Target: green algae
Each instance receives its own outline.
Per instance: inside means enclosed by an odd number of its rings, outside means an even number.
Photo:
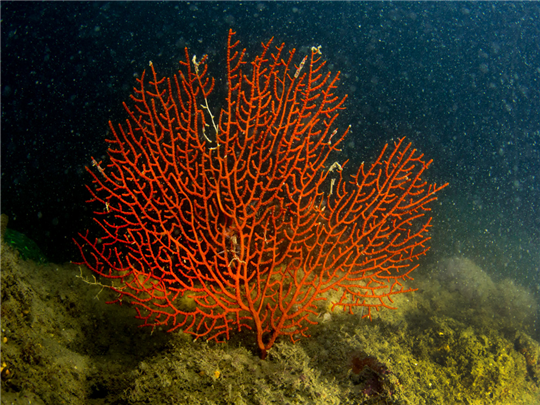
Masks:
[[[5,232],[4,238],[6,243],[18,251],[23,259],[32,260],[38,263],[45,263],[49,262],[36,243],[23,234],[14,230],[8,228]]]

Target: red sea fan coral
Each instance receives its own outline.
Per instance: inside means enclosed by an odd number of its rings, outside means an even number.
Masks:
[[[329,162],[330,154],[337,152],[349,129],[339,130],[337,119],[346,99],[335,94],[340,75],[327,72],[319,47],[298,59],[296,49],[286,52],[283,44],[273,48],[271,40],[262,46],[261,53],[247,63],[245,50],[240,50],[231,30],[228,36],[226,98],[218,115],[212,112],[214,80],[207,76],[207,58],[191,58],[187,50],[177,76],[159,78],[153,65],[140,76],[124,124],[111,125],[107,163],[93,161],[96,169],[88,168],[93,178],[91,201],[99,205],[94,215],[104,234],[97,240],[84,233],[77,241],[85,264],[101,276],[116,280],[112,289],[119,293],[118,301],[134,304],[145,326],[168,325],[169,330],[181,329],[195,336],[215,340],[228,339],[231,330],[254,330],[262,358],[280,335],[288,336],[294,341],[305,335],[318,313],[317,301],[324,300],[327,292],[341,290],[341,300],[333,304],[352,312],[355,307],[368,307],[365,316],[370,316],[372,308],[393,308],[392,296],[413,290],[402,283],[414,269],[414,260],[426,252],[430,219],[426,214],[442,186],[427,183],[422,176],[431,163],[402,139],[385,148],[372,164],[359,166],[356,174],[346,179],[341,176],[343,164]]]

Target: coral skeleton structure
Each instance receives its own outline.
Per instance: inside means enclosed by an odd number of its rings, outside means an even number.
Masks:
[[[296,50],[286,51],[284,45],[262,44],[262,51],[250,62],[230,30],[227,44],[225,99],[218,114],[215,110],[214,80],[208,76],[208,58],[190,58],[187,48],[178,74],[160,79],[153,64],[138,79],[130,104],[123,103],[128,116],[123,124],[111,123],[107,163],[92,161],[93,167],[86,167],[93,179],[88,188],[97,207],[94,218],[104,234],[99,238],[91,238],[88,231],[76,239],[85,264],[101,276],[114,280],[111,288],[119,294],[117,301],[133,304],[143,325],[168,327],[169,331],[180,329],[195,336],[218,341],[228,339],[232,330],[253,332],[263,359],[279,336],[286,335],[294,341],[307,334],[329,293],[339,292],[338,299],[324,305],[352,312],[356,307],[367,308],[362,315],[370,318],[373,309],[393,308],[393,295],[413,291],[403,283],[416,267],[415,260],[426,252],[430,222],[428,206],[445,185],[430,184],[421,177],[431,163],[402,139],[386,146],[372,164],[363,164],[350,176],[343,173],[346,162],[331,162],[349,130],[338,128],[338,113],[344,110],[345,96],[336,95],[340,75],[327,72],[319,47],[298,58]]]

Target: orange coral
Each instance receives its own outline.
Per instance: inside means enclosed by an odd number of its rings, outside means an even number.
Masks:
[[[338,149],[349,129],[338,131],[336,120],[346,98],[334,94],[340,76],[323,71],[325,64],[317,47],[296,66],[296,51],[284,52],[284,44],[271,50],[271,39],[250,63],[245,62],[245,50],[240,51],[231,31],[228,36],[226,98],[218,117],[213,117],[209,103],[215,80],[208,78],[206,56],[200,62],[186,54],[179,73],[171,78],[158,78],[152,63],[150,80],[144,72],[132,97],[133,107],[124,104],[128,117],[124,124],[111,125],[109,164],[93,173],[93,187],[88,187],[93,199],[107,209],[97,210],[95,219],[105,234],[100,240],[91,240],[86,232],[78,244],[85,264],[101,276],[120,280],[118,301],[133,303],[145,325],[169,325],[170,330],[181,329],[196,336],[216,340],[228,338],[231,330],[253,329],[263,359],[279,335],[287,335],[294,341],[305,334],[318,312],[316,304],[330,290],[342,290],[341,300],[333,305],[352,311],[354,307],[368,307],[365,316],[370,316],[372,308],[392,307],[392,295],[412,291],[401,284],[415,267],[412,261],[426,252],[427,231],[430,226],[427,206],[442,187],[421,180],[430,163],[401,139],[391,147],[386,146],[373,165],[362,165],[350,180],[342,179],[342,164],[328,165],[330,153]]]

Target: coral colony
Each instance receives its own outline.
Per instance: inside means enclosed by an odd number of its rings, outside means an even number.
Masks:
[[[98,203],[95,220],[104,233],[100,238],[90,238],[88,231],[77,240],[85,265],[103,277],[115,279],[111,288],[119,294],[117,301],[132,303],[146,326],[167,325],[170,331],[180,329],[192,335],[218,341],[229,338],[232,329],[253,331],[262,359],[280,335],[289,336],[293,342],[306,335],[329,292],[339,291],[339,299],[328,305],[352,312],[355,307],[367,308],[363,316],[371,317],[371,309],[392,308],[392,296],[413,290],[402,283],[415,270],[414,260],[427,251],[427,234],[431,218],[425,215],[437,192],[447,185],[428,184],[421,176],[431,163],[402,139],[384,148],[372,165],[362,163],[354,175],[341,177],[344,164],[329,162],[331,152],[337,152],[349,129],[339,130],[336,121],[346,99],[335,94],[340,75],[325,71],[320,47],[299,58],[294,49],[286,53],[283,45],[262,44],[262,52],[249,63],[230,30],[228,37],[226,98],[219,114],[212,115],[214,80],[207,75],[207,57],[191,59],[187,51],[177,76],[159,79],[152,62],[149,73],[144,71],[132,96],[132,106],[123,103],[128,116],[124,124],[111,124],[107,164],[92,159],[94,168],[87,168],[93,178],[91,202]]]

